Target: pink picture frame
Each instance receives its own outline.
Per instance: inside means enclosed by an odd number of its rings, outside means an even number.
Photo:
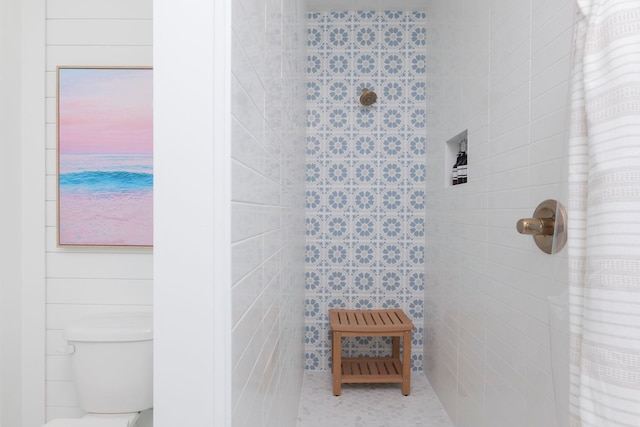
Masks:
[[[57,67],[57,164],[58,168],[57,205],[58,246],[125,246],[148,247],[153,245],[153,99],[152,69],[148,67],[61,67]]]

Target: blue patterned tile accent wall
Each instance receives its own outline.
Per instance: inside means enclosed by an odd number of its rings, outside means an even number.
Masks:
[[[305,336],[306,369],[325,370],[331,367],[331,346],[328,316],[329,308],[377,309],[402,307],[415,324],[412,352],[413,370],[422,370],[424,287],[425,128],[426,122],[426,22],[424,12],[382,11],[355,11],[351,12],[316,12],[308,14],[307,113],[306,269]],[[347,355],[381,356],[390,352],[388,339],[365,337],[345,340],[343,345]],[[362,87],[378,93],[378,101],[372,107],[364,107],[358,102]]]

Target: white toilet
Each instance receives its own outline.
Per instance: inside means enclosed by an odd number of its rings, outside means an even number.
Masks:
[[[153,344],[152,313],[108,313],[88,316],[70,325],[65,331],[65,337],[69,345],[73,376],[80,408],[88,413],[82,418],[70,419],[55,419],[46,424],[45,427],[132,427],[136,425],[140,412],[152,408],[153,404],[152,382],[153,366],[152,348]]]

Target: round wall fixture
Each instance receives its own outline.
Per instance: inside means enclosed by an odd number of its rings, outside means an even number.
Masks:
[[[372,91],[367,88],[364,88],[361,90],[360,103],[365,106],[370,106],[376,102],[377,100],[377,94],[373,91]]]
[[[565,207],[555,200],[550,199],[542,202],[538,205],[533,214],[533,218],[524,218],[517,221],[516,228],[519,233],[528,235],[532,235],[537,246],[545,253],[550,254],[560,252],[565,246],[567,239],[567,215]]]

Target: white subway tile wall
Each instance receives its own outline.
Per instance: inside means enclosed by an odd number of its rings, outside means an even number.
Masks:
[[[426,23],[424,11],[311,12],[307,19],[307,115],[306,236],[305,369],[326,371],[331,365],[328,310],[332,308],[403,308],[414,322],[412,366],[415,371],[422,370],[424,286],[425,127],[427,122],[425,83],[426,66]],[[390,351],[388,340],[363,337],[345,340],[344,347],[346,354],[381,355]],[[375,91],[379,99],[370,107],[363,107],[358,101],[363,88]]]
[[[232,6],[232,124],[232,231],[232,401],[234,426],[286,426],[295,425],[303,375],[304,273],[304,175],[305,154],[304,137],[305,104],[304,100],[305,34],[305,9],[303,0],[234,0]]]
[[[69,357],[57,351],[65,345],[63,330],[71,322],[84,315],[97,312],[140,310],[151,310],[152,298],[152,250],[123,248],[58,248],[56,234],[56,66],[152,66],[152,0],[132,2],[120,0],[108,2],[87,2],[80,0],[48,0],[46,11],[46,68],[44,72],[46,84],[46,312],[46,419],[81,416],[72,380]],[[145,419],[142,425],[146,427],[151,420]]]
[[[514,228],[517,219],[530,216],[538,203],[551,197],[566,201],[566,139],[568,127],[568,88],[574,3],[569,0],[433,0],[427,3],[427,148],[425,325],[424,370],[448,413],[457,427],[557,426],[554,397],[553,348],[550,337],[550,314],[547,297],[562,293],[566,269],[566,252],[550,256],[539,251],[530,237],[518,235]],[[445,141],[468,128],[468,183],[457,187],[447,186],[450,165],[444,163]],[[560,371],[555,379],[563,383],[568,377],[568,372]],[[559,411],[566,411],[567,405],[561,405]]]

